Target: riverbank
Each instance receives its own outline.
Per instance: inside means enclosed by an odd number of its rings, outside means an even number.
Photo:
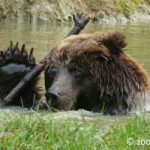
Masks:
[[[149,135],[150,125],[150,119],[144,116],[139,117],[119,116],[114,117],[112,116],[103,116],[98,113],[97,119],[93,121],[92,116],[93,113],[85,111],[82,112],[78,111],[78,116],[76,111],[76,117],[69,117],[75,112],[68,112],[50,113],[50,112],[46,114],[38,112],[30,111],[32,112],[23,112],[19,114],[14,112],[6,113],[0,117],[1,124],[0,125],[0,149],[26,149],[35,150],[42,149],[47,150],[51,149],[64,150],[81,150],[86,149],[90,150],[97,149],[109,149],[113,150],[134,149],[149,149],[150,143]],[[86,116],[90,114],[91,120],[88,120]],[[107,119],[107,123],[105,122]]]
[[[57,21],[64,22],[68,22],[72,20],[71,18],[72,14],[89,14],[93,17],[92,21],[95,22],[102,23],[100,22],[108,23],[112,23],[121,22],[125,23],[127,22],[146,21],[150,21],[150,0],[112,0],[114,1],[106,0],[63,0],[37,0],[39,1],[33,0],[11,0],[13,1],[7,0],[0,0],[0,19],[3,20],[15,20],[20,22],[21,21],[28,21],[35,22],[40,20],[44,21],[48,21],[52,22]]]

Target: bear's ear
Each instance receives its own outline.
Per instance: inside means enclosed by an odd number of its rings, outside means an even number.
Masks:
[[[124,37],[123,33],[119,32],[115,32],[115,33],[110,34],[106,36],[102,39],[102,44],[103,42],[104,46],[108,48],[112,54],[117,54],[121,53],[123,48],[126,47],[127,44],[125,40],[125,35]]]

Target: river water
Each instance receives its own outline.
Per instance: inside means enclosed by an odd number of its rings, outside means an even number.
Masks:
[[[65,37],[72,27],[72,25],[58,24],[54,24],[39,22],[38,24],[36,23],[19,23],[9,22],[11,23],[0,22],[0,50],[5,49],[8,47],[9,43],[10,40],[15,41],[13,42],[19,41],[20,44],[25,43],[28,49],[29,48],[34,47],[35,49],[35,54],[38,62],[39,61],[43,58],[43,57],[47,55],[50,50],[55,46]],[[128,47],[127,45],[126,49],[130,55],[134,57],[141,62],[148,73],[150,74],[150,23],[142,23],[138,24],[127,24],[123,25],[119,24],[115,25],[114,23],[113,25],[107,24],[109,25],[103,24],[90,24],[86,27],[82,33],[93,33],[98,31],[109,32],[117,30],[118,31],[119,30],[125,33],[128,43]]]
[[[6,49],[9,45],[9,41],[11,40],[15,42],[18,41],[21,45],[22,43],[26,44],[27,48],[29,49],[32,47],[36,48],[35,49],[34,53],[38,62],[47,55],[54,46],[55,46],[65,37],[72,27],[72,24],[67,25],[69,24],[53,23],[54,24],[49,23],[45,23],[41,22],[37,23],[28,23],[4,22],[0,22],[0,50]],[[129,45],[125,48],[131,56],[135,57],[143,66],[150,76],[150,23],[137,23],[135,24],[124,24],[126,25],[119,24],[115,25],[114,23],[113,25],[107,24],[91,24],[87,25],[87,26],[82,33],[93,33],[97,31],[109,32],[112,31],[119,30],[123,32],[126,36],[128,44]],[[64,117],[67,113],[67,116],[77,117],[82,116],[82,112],[80,111],[76,112],[74,111],[70,111],[69,113],[65,112],[61,113]],[[85,116],[89,116],[89,118],[96,116],[97,118],[97,114],[90,113],[85,111],[84,114]],[[40,83],[44,91],[44,82],[42,78],[41,83]],[[12,111],[14,110],[14,109],[10,110],[6,109],[7,112]],[[15,113],[19,113],[18,112],[15,107]],[[4,111],[3,109],[2,112]]]

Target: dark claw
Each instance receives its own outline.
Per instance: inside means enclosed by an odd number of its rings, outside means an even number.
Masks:
[[[13,42],[11,40],[10,43],[9,49],[12,51],[13,51]]]
[[[28,60],[28,55],[26,50],[25,49],[25,44],[23,44],[21,50],[22,61],[26,63]]]
[[[5,63],[5,57],[3,51],[0,51],[0,66],[4,65]]]
[[[35,64],[35,58],[33,54],[34,49],[32,48],[31,48],[29,56],[29,62],[31,65]]]
[[[23,44],[21,50],[21,55],[22,55],[25,49],[25,44]]]
[[[3,51],[0,51],[0,57],[3,59],[5,59],[5,56]]]
[[[20,54],[18,49],[15,49],[13,54],[15,55],[13,56],[18,56]]]
[[[29,56],[29,59],[33,54],[34,48],[31,48]]]
[[[12,58],[12,54],[10,49],[8,48],[6,52],[5,50],[5,59],[7,60],[11,60]]]
[[[13,60],[16,61],[20,61],[21,63],[21,57],[20,52],[18,46],[19,43],[17,42],[14,48],[13,53]]]
[[[14,47],[13,51],[18,50],[19,50],[18,47],[19,44],[18,41]]]
[[[23,62],[27,62],[28,60],[28,55],[26,49],[22,54],[22,60]]]

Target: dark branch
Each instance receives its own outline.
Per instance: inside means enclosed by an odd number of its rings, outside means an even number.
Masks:
[[[79,34],[84,28],[90,20],[90,16],[87,16],[81,17],[73,15],[74,27],[73,28],[66,37],[67,37],[71,35]]]

